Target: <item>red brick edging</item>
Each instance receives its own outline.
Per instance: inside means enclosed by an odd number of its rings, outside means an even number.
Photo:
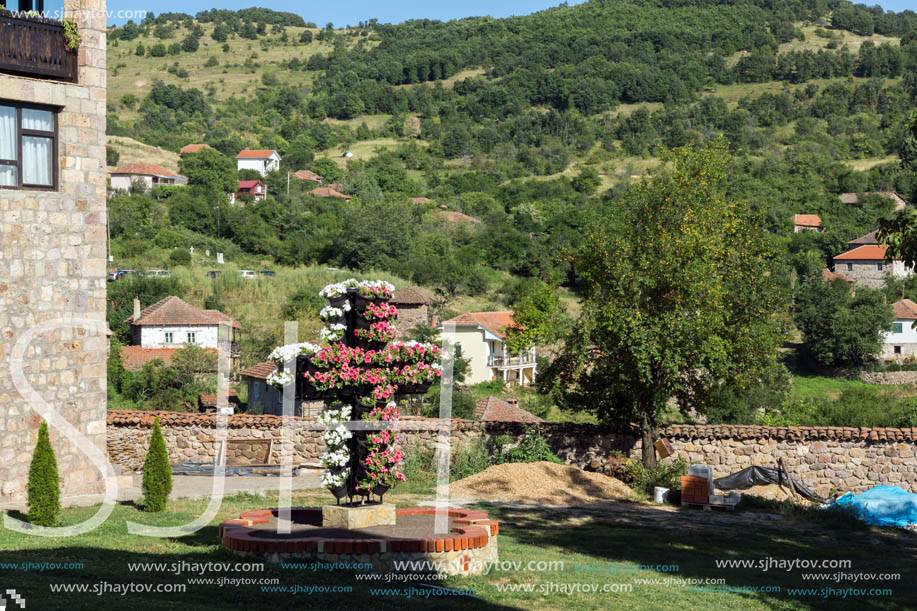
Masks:
[[[265,533],[263,529],[251,528],[255,525],[269,523],[276,510],[268,509],[247,511],[238,518],[224,521],[219,525],[219,534],[223,547],[231,551],[265,553],[298,553],[353,554],[450,552],[486,547],[490,538],[499,535],[499,522],[490,519],[486,512],[449,508],[448,514],[458,526],[454,527],[449,534],[420,538],[360,539],[338,539],[308,536],[277,539],[273,540],[252,536],[257,533]],[[396,515],[435,514],[436,508],[406,508],[396,510]],[[292,515],[321,514],[321,507],[291,508]]]

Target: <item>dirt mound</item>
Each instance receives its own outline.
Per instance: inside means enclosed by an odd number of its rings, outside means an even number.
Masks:
[[[492,501],[513,502],[552,505],[578,505],[614,500],[629,500],[633,498],[632,490],[619,480],[599,473],[587,472],[573,466],[544,462],[529,463],[511,463],[496,465],[474,475],[450,484],[450,496],[458,498],[472,498]]]

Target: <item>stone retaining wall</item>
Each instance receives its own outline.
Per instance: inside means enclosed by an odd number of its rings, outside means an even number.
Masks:
[[[858,373],[858,378],[865,383],[878,384],[893,385],[900,384],[913,384],[917,383],[917,371],[894,371],[878,372],[862,371]]]
[[[681,457],[689,462],[710,464],[717,478],[753,465],[774,466],[781,457],[792,473],[824,496],[832,490],[861,491],[879,484],[896,485],[917,493],[917,429],[881,429],[838,427],[771,427],[714,425],[672,425],[661,429],[660,436],[668,438],[676,451],[668,461]],[[453,420],[450,432],[453,452],[480,441],[486,442],[505,434],[518,439],[529,427],[538,429],[558,456],[572,464],[587,470],[612,474],[623,456],[639,459],[641,452],[640,438],[632,427],[561,423],[526,424]],[[214,415],[158,412],[172,463],[187,461],[206,462],[215,459]],[[270,444],[272,464],[279,464],[281,449],[281,417],[275,416],[234,415],[228,418],[228,438],[242,440],[230,443],[227,452],[229,465],[264,456]],[[108,451],[110,460],[128,470],[141,469],[155,412],[109,412],[108,425]],[[324,448],[319,429],[314,420],[295,418],[289,446],[295,465],[317,461]],[[432,429],[401,432],[406,451],[433,447],[436,439],[435,419],[409,418],[404,422]],[[260,447],[249,440],[264,439]]]

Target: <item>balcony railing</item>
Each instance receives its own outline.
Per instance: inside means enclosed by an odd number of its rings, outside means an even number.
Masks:
[[[503,355],[488,355],[488,366],[493,367],[529,366],[536,364],[535,353],[526,353],[528,354],[511,356]]]
[[[57,21],[35,17],[16,17],[11,11],[0,10],[0,72],[11,73],[37,78],[42,78],[76,83],[77,75],[77,52],[67,48],[63,24]]]

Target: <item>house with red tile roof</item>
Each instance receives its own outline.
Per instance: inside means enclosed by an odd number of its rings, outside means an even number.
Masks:
[[[885,333],[881,358],[888,360],[900,360],[904,358],[917,356],[917,303],[909,299],[903,299],[893,303],[894,319],[892,332]]]
[[[792,217],[794,225],[794,233],[798,233],[804,231],[811,231],[820,232],[825,230],[822,226],[822,221],[818,215],[810,214],[797,214]]]
[[[237,161],[237,170],[249,169],[254,170],[265,176],[268,172],[279,170],[281,158],[276,150],[253,150],[246,148],[241,151],[236,157]]]
[[[323,181],[323,177],[314,172],[307,170],[300,170],[293,173],[292,176],[298,179],[302,180],[316,183],[320,183]]]
[[[880,242],[878,238],[878,229],[859,237],[853,239],[848,242],[851,246],[868,245],[878,245]]]
[[[176,296],[169,296],[141,310],[139,299],[134,299],[134,313],[124,321],[130,325],[130,338],[131,344],[129,354],[133,362],[143,363],[154,358],[171,359],[171,353],[161,351],[181,349],[188,344],[194,344],[206,349],[218,349],[220,341],[220,328],[225,327],[227,331],[224,347],[229,351],[232,370],[237,370],[241,329],[241,325],[225,314],[216,310],[203,310],[192,306]],[[141,352],[136,349],[153,352]]]
[[[230,203],[234,203],[244,201],[260,201],[265,199],[267,194],[266,185],[260,180],[239,180],[236,192],[230,195]]]
[[[197,143],[195,144],[190,144],[186,145],[180,149],[180,155],[191,154],[196,153],[203,149],[212,149],[209,145],[201,143]]]
[[[331,186],[313,188],[309,193],[309,194],[315,197],[329,198],[332,197],[350,201],[351,197],[340,192]]]
[[[904,262],[899,260],[887,261],[886,256],[887,246],[880,244],[863,244],[855,247],[833,258],[834,272],[852,278],[856,284],[874,288],[883,288],[888,277],[902,278],[913,274],[913,268],[905,266]]]
[[[511,354],[505,346],[506,330],[516,325],[512,311],[491,311],[466,313],[443,322],[438,328],[447,336],[453,328],[455,335],[454,341],[461,347],[461,356],[470,359],[470,370],[465,383],[472,384],[494,380],[502,380],[506,386],[529,386],[534,383],[537,369],[535,348],[531,348],[519,354]]]
[[[167,185],[184,185],[188,183],[186,178],[156,165],[147,163],[127,163],[110,172],[110,182],[112,190],[129,191],[136,180],[143,183],[147,192],[156,186]]]
[[[507,400],[502,400],[492,396],[479,401],[476,405],[474,416],[475,420],[490,422],[506,422],[539,423],[544,421],[542,419],[521,408]]]
[[[247,386],[247,402],[246,411],[271,415],[283,415],[283,392],[267,382],[267,378],[276,370],[277,366],[273,361],[265,361],[248,368],[240,372],[240,377]],[[324,406],[324,401],[304,401],[300,399],[294,398],[292,409],[294,416],[307,417],[317,417],[321,412]]]

